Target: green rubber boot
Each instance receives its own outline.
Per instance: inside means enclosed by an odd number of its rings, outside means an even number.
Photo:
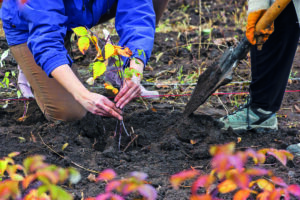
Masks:
[[[224,127],[222,129],[226,130],[230,127],[234,130],[244,130],[259,129],[263,129],[261,130],[267,129],[278,130],[278,124],[276,114],[270,111],[266,111],[260,108],[255,109],[248,105],[245,105],[245,106],[241,108],[235,112],[224,117],[218,120],[224,123]]]

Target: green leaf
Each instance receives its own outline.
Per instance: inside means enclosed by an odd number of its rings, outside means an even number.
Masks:
[[[103,62],[98,61],[94,63],[93,68],[93,78],[95,79],[103,74],[106,70],[106,66],[104,62]]]
[[[19,89],[17,92],[17,96],[19,99],[22,95]]]
[[[0,160],[0,176],[2,176],[6,170],[7,168],[8,162],[5,160]]]
[[[137,50],[140,57],[143,53],[144,58],[146,58],[146,56],[144,50],[139,49]]]
[[[17,174],[13,174],[11,177],[11,180],[17,181],[21,181],[25,179],[24,178],[22,175]]]
[[[48,186],[44,185],[43,185],[39,187],[37,191],[38,191],[38,196],[40,196],[45,193],[49,190]]]
[[[87,36],[88,34],[88,32],[86,28],[84,27],[77,27],[72,29],[76,35],[81,37],[82,36]]]
[[[78,41],[78,45],[79,49],[83,55],[84,53],[85,55],[85,53],[88,49],[90,45],[90,41],[88,37],[80,37]]]

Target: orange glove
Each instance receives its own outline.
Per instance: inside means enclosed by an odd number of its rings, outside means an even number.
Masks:
[[[259,11],[250,12],[248,16],[248,18],[246,30],[246,36],[249,42],[253,45],[261,45],[264,43],[265,43],[269,36],[270,35],[274,32],[274,23],[269,27],[263,30],[261,30],[259,34],[257,34],[255,33],[256,29],[256,25],[261,17],[263,16],[266,11],[267,10],[257,10]]]

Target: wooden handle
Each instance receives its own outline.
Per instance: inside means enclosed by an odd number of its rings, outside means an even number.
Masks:
[[[271,25],[274,21],[287,6],[291,1],[292,0],[276,0],[272,5],[266,12],[259,21],[256,26],[256,33],[259,34],[260,30],[262,30],[266,28]]]

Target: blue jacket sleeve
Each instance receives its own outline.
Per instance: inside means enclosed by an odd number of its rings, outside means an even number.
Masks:
[[[116,29],[120,37],[119,45],[129,47],[133,52],[133,56],[142,60],[145,66],[151,55],[152,50],[154,41],[155,27],[155,12],[154,12],[152,0],[119,0],[117,8],[116,19]],[[138,52],[138,50],[144,50],[145,55]]]
[[[51,76],[51,72],[56,68],[64,64],[72,65],[72,61],[67,51],[64,46],[64,39],[67,29],[66,25],[67,19],[65,15],[65,9],[63,0],[48,1],[42,0],[32,0],[24,4],[22,8],[20,8],[22,17],[28,22],[29,30],[28,46],[32,53],[37,64],[45,71],[48,76]]]

